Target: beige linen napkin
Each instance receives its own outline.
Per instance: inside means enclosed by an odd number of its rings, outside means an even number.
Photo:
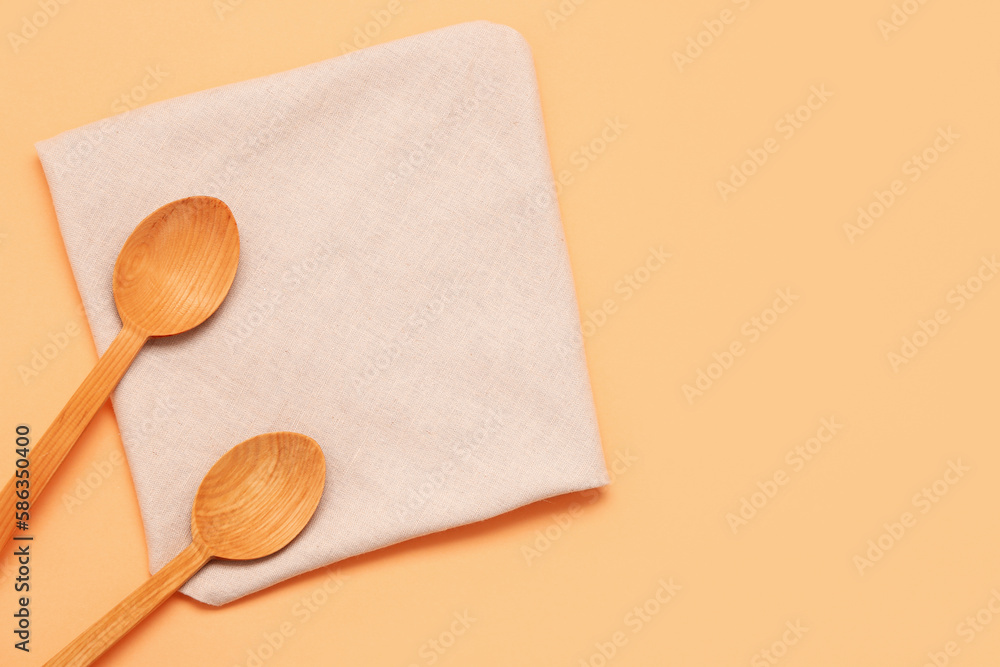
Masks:
[[[161,102],[59,135],[37,145],[74,272],[100,353],[121,327],[111,296],[111,269],[126,237],[144,216],[171,200],[202,193],[220,197],[232,208],[242,236],[240,265],[232,290],[217,314],[190,333],[149,342],[114,394],[115,408],[137,491],[154,573],[189,542],[190,506],[198,484],[213,462],[233,445],[258,433],[295,430],[317,439],[328,458],[327,486],[319,510],[300,538],[274,557],[251,563],[213,562],[184,587],[184,593],[212,605],[225,603],[302,572],[407,539],[491,517],[542,498],[608,483],[581,344],[576,301],[554,191],[530,50],[518,33],[505,26],[479,21],[426,33],[298,69]]]

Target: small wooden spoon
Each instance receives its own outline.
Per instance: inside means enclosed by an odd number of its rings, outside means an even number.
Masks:
[[[226,204],[214,197],[196,196],[172,202],[156,210],[140,223],[124,244],[113,270],[113,294],[124,327],[72,397],[29,453],[28,479],[12,477],[0,493],[0,549],[14,534],[16,503],[28,497],[34,502],[95,414],[107,399],[147,339],[152,336],[168,336],[189,330],[206,320],[219,306],[227,294],[235,276],[239,254],[239,238],[235,219]],[[18,511],[23,519],[28,513]]]
[[[44,667],[83,667],[92,663],[175,592],[212,558],[247,560],[268,556],[281,549],[297,536],[311,518],[319,502],[325,484],[325,460],[321,449],[314,440],[298,433],[280,432],[256,436],[229,450],[208,472],[197,491],[192,512],[192,543],[151,578],[46,663]]]

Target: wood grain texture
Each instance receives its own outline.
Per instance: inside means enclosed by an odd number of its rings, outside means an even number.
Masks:
[[[239,238],[235,221],[226,203],[211,197],[191,197],[166,204],[146,217],[126,240],[113,271],[113,290],[117,307],[123,323],[122,330],[40,439],[29,449],[30,501],[35,503],[56,470],[98,410],[107,399],[149,337],[172,335],[191,329],[209,317],[223,301],[234,279],[239,257]],[[12,476],[0,494],[0,546],[6,545],[15,531],[16,479]]]
[[[205,544],[215,557],[237,560],[261,558],[277,551],[294,539],[312,516],[320,499],[325,479],[325,464],[322,450],[314,440],[298,433],[276,432],[252,438],[231,450],[207,473],[198,490],[192,512],[192,540]]]
[[[199,544],[192,543],[153,576],[123,600],[99,621],[93,625],[45,664],[49,667],[78,667],[90,664],[164,602],[212,558]]]
[[[46,663],[46,667],[83,667],[92,663],[167,599],[212,558],[247,560],[271,555],[285,546],[300,533],[312,516],[321,498],[325,482],[325,460],[321,449],[314,440],[298,433],[278,432],[256,436],[229,450],[209,471],[199,486],[192,511],[192,543],[162,569]]]
[[[113,290],[116,304],[123,323],[131,323],[151,336],[164,336],[182,333],[202,323],[221,305],[235,277],[239,256],[239,239],[237,226],[229,207],[214,197],[197,196],[174,201],[158,209],[144,219],[127,239],[115,264],[113,275]]]
[[[136,355],[147,340],[147,336],[131,327],[125,326],[40,439],[31,448],[29,454],[30,502],[34,503],[93,417],[122,377]],[[0,545],[5,545],[15,533],[15,505],[18,499],[15,495],[16,478],[12,476],[4,486],[0,500],[0,514],[3,532],[0,536]]]

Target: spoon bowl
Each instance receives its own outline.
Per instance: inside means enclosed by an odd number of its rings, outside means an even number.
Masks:
[[[239,255],[239,235],[233,214],[223,201],[209,196],[194,196],[168,203],[147,216],[128,237],[117,259],[113,273],[113,289],[116,305],[123,323],[132,325],[150,336],[169,336],[189,330],[206,320],[219,306],[227,294],[235,276]]]
[[[307,436],[289,432],[277,432],[254,437],[229,450],[208,472],[197,490],[192,513],[192,542],[152,577],[46,663],[45,667],[85,667],[91,664],[166,600],[213,558],[244,560],[268,556],[286,546],[307,524],[318,505],[325,483],[325,459],[317,443]]]
[[[31,497],[34,502],[100,407],[107,399],[149,337],[177,334],[189,330],[204,321],[219,307],[232,285],[239,258],[239,235],[233,215],[225,203],[213,197],[195,196],[166,204],[147,216],[127,239],[114,266],[112,288],[123,326],[120,332],[33,448],[31,454]],[[12,475],[0,494],[0,548],[9,541],[16,529],[15,508],[19,500],[17,491],[23,483]]]
[[[214,464],[203,480],[196,495],[192,515],[192,537],[217,558],[244,560],[265,557],[283,548],[305,527],[318,505],[324,487],[325,469],[323,452],[314,440],[298,433],[278,432],[254,437],[233,448]]]

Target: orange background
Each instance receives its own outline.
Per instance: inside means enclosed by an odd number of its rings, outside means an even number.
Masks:
[[[401,0],[400,10],[370,40],[379,43],[467,20],[486,18],[521,30],[534,50],[554,171],[566,177],[560,196],[607,461],[616,468],[614,484],[601,492],[556,498],[487,522],[417,540],[308,574],[219,609],[176,596],[101,661],[100,665],[304,665],[853,665],[994,664],[1000,656],[1000,620],[988,606],[999,589],[997,397],[1000,284],[981,261],[1000,251],[997,196],[1000,5],[980,0],[941,2],[893,1],[689,0],[678,2]],[[126,108],[339,56],[389,2],[154,2],[40,0],[59,10],[34,32],[24,24],[41,10],[37,0],[8,0],[0,11],[0,84],[5,101],[0,129],[0,404],[0,466],[12,469],[15,424],[28,423],[37,439],[94,362],[95,354],[33,143]],[[37,666],[149,575],[140,520],[112,410],[103,408],[32,514],[32,653],[12,649],[13,596],[7,557],[0,589],[0,663]],[[49,342],[64,343],[36,376],[20,373]],[[641,271],[652,246],[672,255],[656,272]],[[874,212],[868,228],[848,234],[861,206]],[[831,417],[842,429],[820,429]]]

